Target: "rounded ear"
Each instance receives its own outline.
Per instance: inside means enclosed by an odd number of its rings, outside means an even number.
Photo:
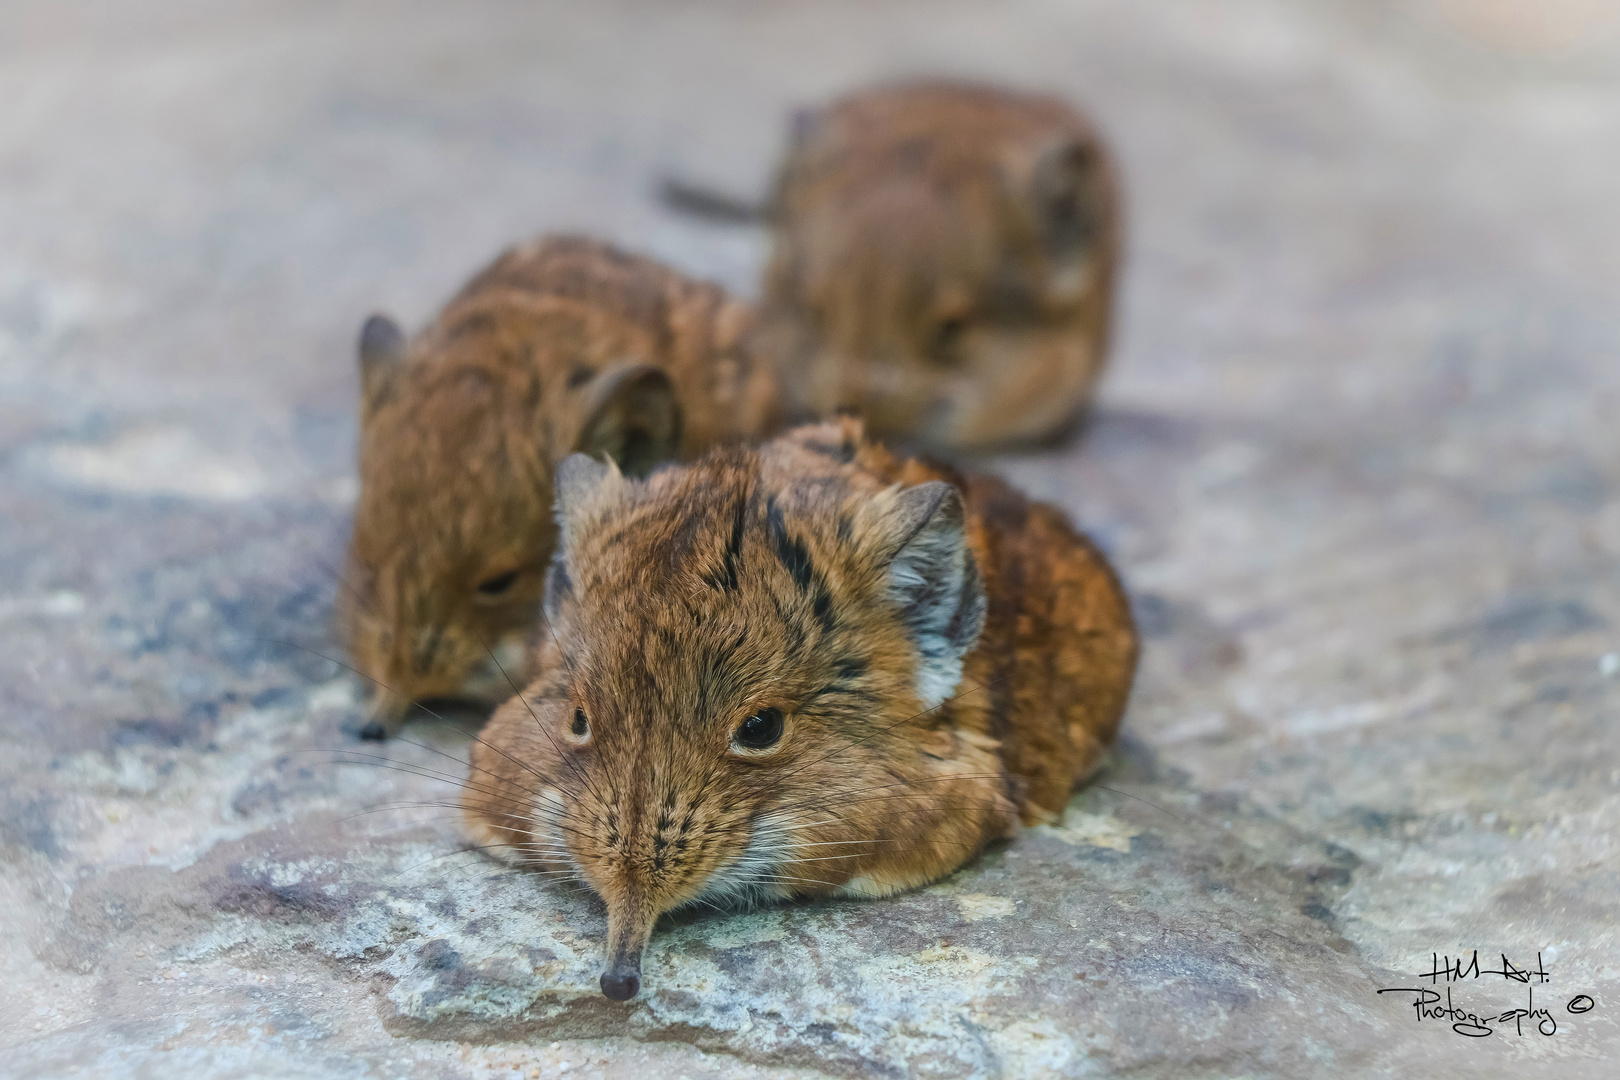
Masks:
[[[779,441],[794,444],[842,464],[854,461],[864,442],[864,424],[857,416],[840,415],[835,418],[818,423],[806,424],[791,430],[781,436]]]
[[[932,481],[899,491],[881,511],[894,555],[890,558],[888,596],[895,604],[918,652],[917,695],[927,709],[935,707],[949,696],[961,680],[963,659],[977,642],[984,626],[987,604],[982,582],[965,534],[965,511],[958,491],[946,482]]]
[[[671,379],[663,370],[644,363],[628,361],[612,367],[595,378],[586,390],[584,414],[586,419],[575,448],[578,453],[612,458],[627,475],[642,477],[659,464],[676,458],[681,442],[682,414]]]
[[[358,355],[361,378],[362,396],[368,408],[375,404],[380,395],[387,376],[400,365],[406,353],[406,339],[399,325],[386,315],[373,313],[364,324],[358,341]]]
[[[613,459],[602,461],[581,452],[567,456],[557,467],[554,478],[554,511],[561,535],[559,553],[572,547],[574,541],[601,512],[615,504],[623,493],[624,479]]]
[[[1102,232],[1104,166],[1099,149],[1091,139],[1075,137],[1059,140],[1043,148],[1036,157],[1027,184],[1026,191],[1042,241],[1049,251],[1061,254],[1076,254],[1095,245]]]

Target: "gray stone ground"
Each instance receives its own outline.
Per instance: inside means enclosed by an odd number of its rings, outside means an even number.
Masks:
[[[729,1077],[1613,1075],[1620,1052],[1620,742],[1620,349],[1620,17],[1599,0],[1044,0],[1000,4],[14,3],[0,7],[0,828],[0,1073],[6,1076]],[[323,653],[352,486],[355,328],[378,305],[420,323],[462,278],[507,242],[550,228],[596,230],[748,291],[763,253],[759,236],[670,218],[646,194],[666,168],[750,192],[764,183],[788,108],[874,77],[938,70],[1051,86],[1089,103],[1118,143],[1130,194],[1131,239],[1117,356],[1097,413],[1079,442],[993,463],[1073,512],[1113,553],[1133,590],[1149,641],[1117,759],[1058,827],[1035,829],[942,884],[900,899],[673,920],[652,943],[643,998],[613,1006],[593,988],[601,915],[590,899],[458,853],[447,809],[454,785],[334,757],[351,739],[358,689]],[[1557,1032],[1465,1039],[1377,988],[1412,984],[1431,952],[1543,961]],[[390,755],[454,778],[466,741],[447,725],[416,724]],[[1484,1014],[1520,1005],[1529,988],[1485,975],[1454,986],[1455,1003]]]

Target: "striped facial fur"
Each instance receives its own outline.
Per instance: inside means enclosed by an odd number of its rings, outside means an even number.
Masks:
[[[630,472],[643,473],[662,460],[696,452],[723,438],[758,434],[772,426],[775,394],[768,368],[751,360],[749,310],[714,286],[692,281],[658,264],[592,241],[560,237],[514,248],[477,276],[421,335],[410,341],[382,315],[368,320],[361,338],[362,409],[359,496],[339,614],[355,668],[377,684],[367,736],[380,738],[396,730],[412,700],[456,696],[495,704],[512,694],[507,672],[523,678],[556,532],[551,509],[554,464],[575,451],[612,456]]]
[[[1123,595],[1101,559],[1048,508],[1033,506],[993,481],[966,480],[865,443],[856,421],[804,427],[759,448],[727,448],[637,481],[583,455],[567,459],[556,476],[560,540],[549,573],[536,677],[521,696],[501,706],[474,752],[463,805],[474,836],[516,860],[576,874],[605,901],[609,921],[604,993],[623,1001],[639,989],[641,955],[658,915],[685,904],[739,905],[813,895],[884,896],[934,880],[971,859],[987,842],[1056,812],[1111,738],[1129,686],[1136,650]]]

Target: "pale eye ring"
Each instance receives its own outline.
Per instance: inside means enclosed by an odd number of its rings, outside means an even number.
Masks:
[[[736,730],[732,739],[734,746],[744,751],[763,751],[775,746],[780,740],[784,731],[784,717],[780,709],[772,707],[759,710],[741,723]]]

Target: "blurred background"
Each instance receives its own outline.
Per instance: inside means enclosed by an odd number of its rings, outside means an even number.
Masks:
[[[182,493],[287,491],[335,463],[313,432],[349,424],[356,393],[351,346],[363,314],[381,306],[420,326],[471,271],[515,239],[558,228],[600,233],[744,292],[754,291],[764,238],[679,220],[648,197],[657,174],[672,170],[745,195],[764,191],[792,109],[872,81],[919,73],[958,73],[1063,93],[1096,115],[1123,159],[1131,238],[1110,400],[1174,400],[1268,414],[1311,393],[1368,402],[1383,366],[1409,366],[1440,330],[1441,309],[1465,294],[1506,327],[1514,313],[1607,301],[1619,257],[1609,229],[1619,9],[1598,0],[1304,0],[1128,4],[1072,0],[996,6],[945,3],[479,4],[258,3],[8,4],[0,19],[5,99],[0,268],[6,444],[142,417],[146,452],[160,461],[170,420],[215,456],[150,483]],[[117,468],[66,454],[58,472]]]
[[[218,929],[219,881],[258,881],[276,859],[363,857],[392,874],[418,850],[357,839],[347,855],[333,821],[398,778],[334,781],[286,756],[341,743],[354,690],[333,664],[267,641],[334,649],[327,631],[352,497],[357,402],[354,344],[363,317],[388,309],[413,330],[500,249],[552,230],[592,232],[754,295],[766,237],[672,215],[653,196],[670,172],[746,197],[765,191],[792,109],[904,75],[953,74],[1054,91],[1098,120],[1120,158],[1128,226],[1114,353],[1093,420],[1075,443],[981,463],[1060,503],[1110,551],[1132,592],[1149,646],[1113,780],[1216,829],[1236,830],[1205,866],[1205,841],[1128,800],[1086,804],[1093,856],[1078,869],[1054,857],[1039,873],[1073,893],[1134,873],[1138,907],[1118,899],[1122,934],[1205,925],[1209,889],[1254,903],[1221,919],[1242,941],[1219,950],[1194,934],[1185,981],[1126,971],[1106,1000],[1119,1001],[1107,1041],[1071,1050],[1050,1073],[1203,1063],[1215,1070],[1308,1070],[1255,1031],[1291,1032],[1283,1003],[1251,990],[1287,966],[1306,993],[1341,1002],[1312,1039],[1342,1069],[1451,1050],[1503,1069],[1554,1051],[1427,1042],[1368,987],[1438,949],[1509,950],[1558,957],[1560,978],[1600,990],[1620,979],[1620,5],[1601,0],[1011,0],[986,3],[9,2],[0,7],[0,1040],[27,1049],[15,1076],[160,1062],[161,1039],[190,1052],[195,1076],[247,1067],[220,1048],[207,1023],[229,1013],[258,1054],[291,1076],[384,1061],[474,1076],[495,1071],[497,1046],[448,1064],[455,1042],[603,1033],[583,1027],[437,1028],[419,999],[349,999],[304,1010],[310,1026],[262,1033],[287,1004],[413,970],[411,921],[376,952],[299,937],[311,960],[279,938],[191,975],[232,987],[270,978],[260,998],[164,996],[139,946],[183,969]],[[1069,985],[979,1016],[989,1055],[923,1023],[909,1050],[882,1026],[908,1022],[870,1001],[877,1025],[841,1074],[903,1070],[918,1045],[942,1062],[939,1075],[1038,1075],[1018,1023],[1060,1032],[1116,1007]],[[814,1062],[809,1010],[799,1035],[713,1034],[708,1045],[752,1062]],[[1574,1076],[1620,1049],[1603,1011],[1570,1021],[1556,1053]],[[1209,1011],[1209,1021],[1166,1034],[1130,1018]],[[710,1022],[673,1006],[649,1030]],[[644,1051],[606,1042],[601,1072]]]

